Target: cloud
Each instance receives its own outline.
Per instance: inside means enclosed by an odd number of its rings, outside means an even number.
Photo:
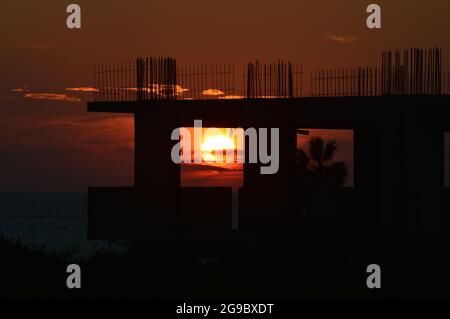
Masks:
[[[75,127],[84,126],[90,126],[95,127],[101,124],[101,127],[114,127],[118,125],[118,123],[125,126],[129,126],[128,125],[129,118],[121,116],[111,116],[107,113],[103,116],[97,116],[93,117],[89,116],[76,116],[59,118],[53,119],[49,119],[42,121],[38,122],[34,121],[34,123],[38,125],[51,126],[71,126]]]
[[[219,167],[210,165],[185,164],[181,166],[181,186],[184,187],[215,187],[214,186],[238,188],[243,186],[243,168],[242,164],[239,165],[227,164],[223,167]]]
[[[329,39],[336,42],[344,44],[347,44],[356,42],[358,38],[355,36],[337,35],[334,34],[330,34],[326,37]]]
[[[81,102],[81,99],[77,97],[69,96],[65,94],[55,93],[27,93],[23,96],[26,98],[41,100],[65,101],[68,102]]]
[[[217,98],[219,99],[243,99],[244,97],[245,96],[235,95],[224,95],[226,96],[221,96]]]
[[[225,172],[232,171],[235,169],[224,167],[211,165],[203,164],[198,164],[186,163],[188,164],[183,164],[183,170],[188,171],[206,171]]]
[[[46,121],[38,123],[39,125],[52,126],[85,126],[94,125],[91,123],[87,123],[71,121]]]
[[[214,96],[218,96],[226,94],[222,91],[217,89],[206,89],[208,90],[203,90],[202,95]]]
[[[180,96],[189,91],[191,91],[187,88],[184,88],[180,85],[157,84],[156,84],[149,84],[146,88],[142,88],[143,91],[149,93],[154,93],[161,96],[165,96],[168,94],[174,94]],[[117,91],[123,90],[135,92],[139,91],[137,87],[119,88],[115,88],[109,87],[106,89],[111,90],[119,90]]]
[[[18,93],[29,92],[29,89],[25,86],[24,86],[20,88],[14,88],[10,89],[11,92]]]
[[[88,113],[78,108],[75,114],[67,114],[67,108],[60,109],[56,106],[50,106],[55,110],[60,110],[49,114],[42,114],[38,117],[28,112],[16,114],[9,116],[0,116],[0,155],[0,190],[19,191],[85,191],[88,186],[104,185],[113,186],[133,185],[134,133],[134,121],[133,116],[95,113]]]
[[[81,92],[99,92],[99,90],[95,88],[91,87],[75,87],[71,88],[65,88],[66,91]]]

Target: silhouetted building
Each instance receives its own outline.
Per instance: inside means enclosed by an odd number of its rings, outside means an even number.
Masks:
[[[300,237],[315,236],[333,240],[342,237],[360,240],[372,236],[387,236],[393,239],[423,242],[448,240],[449,226],[449,192],[444,186],[444,133],[450,131],[450,96],[441,95],[437,89],[440,79],[433,79],[433,86],[419,88],[416,82],[411,94],[403,95],[408,89],[406,81],[389,82],[394,76],[384,73],[379,86],[371,82],[372,71],[361,71],[357,81],[358,92],[373,92],[362,88],[370,82],[372,87],[401,93],[397,95],[314,97],[292,97],[296,91],[290,64],[285,65],[285,87],[280,80],[275,87],[286,92],[284,98],[257,98],[264,94],[263,85],[253,79],[251,83],[252,98],[237,99],[191,100],[176,99],[176,64],[172,59],[167,62],[168,81],[158,85],[158,90],[165,85],[173,85],[168,98],[157,98],[148,93],[155,89],[153,83],[161,75],[151,68],[155,62],[138,60],[138,101],[112,101],[104,100],[87,103],[90,112],[117,112],[135,114],[135,187],[89,188],[89,239],[145,239],[166,240],[176,243],[216,240],[220,242],[239,240],[253,240],[267,243],[283,241],[293,243]],[[280,160],[278,173],[274,175],[260,175],[259,164],[244,164],[244,186],[239,191],[239,230],[232,231],[232,218],[231,187],[198,188],[180,187],[180,166],[171,161],[171,150],[175,142],[170,139],[173,129],[181,127],[191,127],[196,119],[202,119],[204,127],[280,128]],[[307,189],[296,179],[297,128],[344,129],[353,131],[354,143],[354,187],[319,187]],[[403,65],[392,66],[388,63],[382,67],[405,73],[403,79],[410,79]],[[266,69],[257,64],[248,75],[253,76]],[[139,79],[139,74],[153,74],[150,81]],[[432,65],[435,74],[440,66]]]

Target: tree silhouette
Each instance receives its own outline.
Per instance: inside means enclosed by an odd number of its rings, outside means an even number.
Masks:
[[[311,137],[308,143],[308,148],[307,153],[303,150],[297,150],[297,175],[304,181],[300,183],[307,187],[319,187],[328,186],[335,187],[344,185],[347,175],[347,167],[345,162],[338,162],[333,159],[337,149],[336,140],[328,140],[325,142],[321,137]]]

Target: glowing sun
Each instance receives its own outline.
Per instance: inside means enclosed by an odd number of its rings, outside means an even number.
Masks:
[[[203,160],[208,162],[212,162],[221,161],[221,158],[217,158],[213,152],[218,151],[229,150],[236,149],[233,140],[229,136],[222,134],[216,134],[218,135],[213,135],[206,137],[201,146],[202,156]]]

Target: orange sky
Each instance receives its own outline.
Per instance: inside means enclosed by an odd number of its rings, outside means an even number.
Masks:
[[[450,5],[448,0],[417,0],[375,1],[382,6],[382,30],[367,30],[365,7],[374,1],[349,0],[344,1],[326,0],[307,1],[297,0],[230,0],[226,1],[194,0],[151,1],[85,0],[76,1],[82,8],[82,30],[68,30],[65,25],[67,3],[54,0],[35,1],[8,1],[2,4],[0,12],[0,34],[2,41],[0,53],[0,125],[0,190],[85,190],[88,185],[133,185],[132,167],[133,162],[131,118],[108,114],[90,114],[86,112],[87,93],[66,89],[91,86],[91,73],[94,63],[128,61],[138,56],[174,56],[181,65],[231,63],[241,66],[258,58],[264,61],[272,61],[279,58],[303,64],[307,79],[310,72],[320,68],[379,64],[381,49],[440,46],[444,51],[444,70],[450,70],[447,66],[450,49]]]
[[[182,164],[181,169],[181,186],[227,186],[237,188],[243,186],[243,164],[237,163],[209,162],[205,162],[200,164]],[[320,137],[327,141],[332,139],[336,140],[337,149],[333,161],[342,161],[346,163],[348,170],[348,175],[344,186],[353,186],[353,152],[353,131],[349,130],[335,130],[313,129],[308,129],[309,135],[297,135],[297,148],[303,150],[308,153],[308,143],[311,137]],[[227,136],[227,130],[222,128],[218,129],[217,133],[223,136]],[[193,129],[191,127],[189,131],[191,135],[191,145],[195,145]],[[206,131],[206,127],[203,130],[203,143],[209,140]],[[243,148],[237,150],[241,160],[243,159]],[[208,159],[216,159],[212,156],[203,156],[203,161],[208,161]],[[234,149],[237,149],[236,137],[234,140]],[[194,157],[194,152],[192,148],[191,154],[192,161]],[[201,137],[195,137],[201,141]]]
[[[120,61],[127,61],[138,55],[149,56],[175,56],[182,65],[190,65],[218,63],[235,63],[240,66],[258,58],[262,60],[284,59],[305,65],[307,72],[319,68],[378,63],[380,59],[379,51],[384,48],[425,47],[438,45],[448,52],[450,48],[450,6],[447,0],[417,0],[375,1],[382,6],[382,30],[368,30],[364,23],[367,16],[364,8],[374,1],[348,0],[344,2],[332,0],[305,1],[299,0],[245,0],[211,1],[207,0],[137,1],[100,0],[92,1],[81,0],[77,2],[82,8],[82,30],[68,30],[65,25],[67,3],[54,0],[36,1],[9,1],[2,3],[0,33],[2,40],[0,59],[2,74],[0,88],[8,89],[27,85],[35,91],[52,91],[58,89],[88,85],[88,74],[94,63]],[[355,39],[345,43],[337,39]]]
[[[214,148],[219,148],[223,145],[225,150],[230,149],[237,150],[239,156],[242,156],[242,148],[239,148],[235,138],[230,137],[229,132],[224,128],[203,128],[201,136],[194,134],[194,128],[187,128],[191,138],[191,160],[194,161],[195,155],[195,149],[196,145],[201,145],[203,163],[199,164],[194,163],[184,164],[181,165],[181,186],[186,187],[221,186],[226,186],[235,188],[243,186],[243,165],[237,162],[239,157],[235,157],[235,163],[225,163],[224,160],[226,157],[225,152],[220,162],[220,157],[215,156]],[[210,138],[216,136],[220,136],[232,143],[233,147],[231,145],[216,144]],[[205,150],[204,146],[208,144],[208,141],[212,143],[212,151]]]

